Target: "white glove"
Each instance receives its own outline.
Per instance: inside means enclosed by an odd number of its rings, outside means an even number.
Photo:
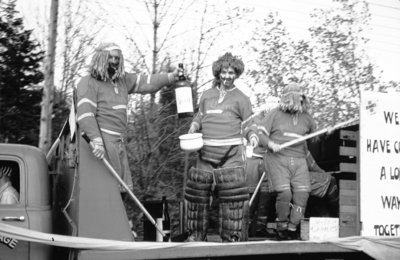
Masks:
[[[330,135],[333,134],[334,130],[335,131],[333,127],[332,126],[328,126],[330,127],[327,127],[327,130],[326,135]]]
[[[90,143],[92,148],[92,152],[96,158],[103,159],[105,154],[105,151],[103,141],[102,142],[101,138],[94,138]]]
[[[251,135],[250,138],[249,142],[250,144],[253,148],[257,147],[259,142],[257,136],[255,135]]]
[[[282,146],[271,141],[269,141],[268,144],[268,148],[272,150],[274,153],[279,152],[282,148],[280,147]]]

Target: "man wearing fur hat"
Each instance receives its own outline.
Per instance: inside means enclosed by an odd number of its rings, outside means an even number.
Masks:
[[[211,193],[215,194],[219,201],[219,229],[222,240],[226,242],[247,241],[247,225],[249,205],[248,190],[245,179],[244,166],[245,160],[241,127],[242,122],[252,115],[251,103],[248,97],[234,85],[235,80],[244,72],[244,65],[241,59],[226,52],[213,63],[212,68],[214,79],[212,87],[204,92],[200,98],[199,111],[192,121],[189,133],[199,131],[203,134],[204,146],[199,152],[196,167],[190,169],[185,191],[185,199],[187,203],[187,228],[190,235],[188,241],[205,241],[207,232]]]
[[[93,145],[93,155],[101,159],[106,155],[112,166],[130,188],[133,188],[131,173],[129,168],[126,150],[124,143],[124,138],[127,128],[127,113],[128,95],[132,93],[153,93],[165,86],[173,84],[177,80],[179,67],[172,73],[145,75],[124,72],[124,58],[120,47],[114,43],[102,43],[96,49],[89,66],[89,74],[81,79],[77,87],[77,120],[82,131],[87,134]],[[120,186],[121,192],[125,191]]]
[[[19,201],[19,194],[17,191],[12,185],[10,178],[12,171],[11,167],[3,165],[4,166],[0,166],[0,204],[4,205],[5,204],[17,204]]]
[[[269,113],[260,123],[257,129],[257,134],[260,144],[268,149],[264,159],[265,167],[267,174],[268,184],[276,193],[277,232],[280,239],[296,238],[296,232],[300,222],[304,215],[311,187],[310,178],[306,160],[306,154],[307,150],[305,142],[298,143],[284,149],[280,149],[282,144],[310,133],[315,130],[315,122],[308,112],[308,101],[298,84],[292,83],[285,87],[282,93],[280,105]],[[255,133],[250,131],[249,136],[255,137]]]

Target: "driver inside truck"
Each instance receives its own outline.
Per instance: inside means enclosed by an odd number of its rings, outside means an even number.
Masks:
[[[19,194],[18,192],[12,185],[10,177],[12,172],[12,168],[8,166],[4,165],[0,166],[0,203],[1,205],[8,204],[17,204],[19,201]]]

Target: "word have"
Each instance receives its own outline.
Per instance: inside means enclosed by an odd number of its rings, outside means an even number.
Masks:
[[[12,249],[17,245],[18,242],[19,241],[13,238],[0,235],[0,243],[3,243],[7,245],[8,247]]]
[[[371,139],[367,139],[366,142],[366,151],[372,153],[391,153],[393,148],[393,151],[396,153],[400,153],[400,141],[394,141],[392,146],[390,140],[383,140]]]

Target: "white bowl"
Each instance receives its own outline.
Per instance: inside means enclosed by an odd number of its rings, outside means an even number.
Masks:
[[[202,133],[194,133],[192,134],[186,134],[179,136],[180,142],[180,146],[182,150],[191,152],[199,150],[203,147],[203,144]]]

